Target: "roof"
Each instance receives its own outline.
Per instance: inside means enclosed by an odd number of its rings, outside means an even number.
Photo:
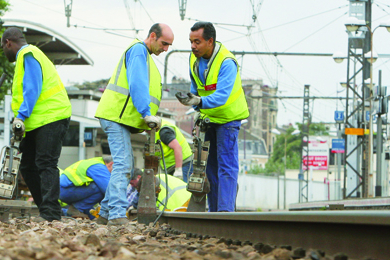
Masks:
[[[5,23],[1,26],[6,27],[17,27],[21,29],[25,35],[27,42],[40,48],[52,62],[56,65],[93,65],[92,59],[77,46],[72,42],[64,36],[53,30],[43,25],[36,23],[24,20],[14,19],[1,19]]]

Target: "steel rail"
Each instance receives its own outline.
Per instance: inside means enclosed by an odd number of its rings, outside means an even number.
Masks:
[[[165,212],[161,221],[170,225],[173,229],[191,233],[235,239],[243,241],[249,240],[253,243],[259,242],[278,246],[283,245],[324,250],[327,255],[332,255],[342,252],[353,258],[373,257],[379,259],[388,259],[390,255],[390,246],[388,235],[390,231],[390,211],[386,210],[380,211],[357,211],[340,211],[272,212],[249,212],[241,213],[237,212],[231,213],[224,212],[210,213]]]

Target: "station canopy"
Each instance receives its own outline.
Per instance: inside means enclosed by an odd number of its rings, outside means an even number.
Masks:
[[[28,43],[36,46],[40,48],[53,63],[55,65],[93,65],[92,59],[85,54],[81,49],[68,39],[64,36],[45,26],[32,22],[24,20],[14,19],[2,19],[3,27],[16,27],[20,28],[23,32],[25,36]]]

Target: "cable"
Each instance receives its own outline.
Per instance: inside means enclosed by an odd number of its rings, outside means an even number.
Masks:
[[[289,25],[296,22],[300,21],[317,16],[317,15],[321,15],[329,12],[343,8],[348,7],[348,5],[343,5],[345,6],[342,6],[332,9],[322,12],[312,15],[297,19],[298,20],[291,21],[281,24],[271,27],[267,28],[262,30],[262,32],[276,28],[286,25]],[[252,32],[255,33],[259,33],[257,32]]]
[[[346,12],[344,13],[340,16],[333,20],[328,23],[313,33],[309,35],[300,41],[294,44],[283,51],[284,52],[285,52],[293,47],[307,39],[326,27],[339,19],[348,13],[349,12]]]
[[[165,186],[166,192],[166,204],[165,204],[163,209],[158,217],[157,217],[152,226],[154,227],[157,222],[165,211],[165,210],[167,206],[169,197],[168,196],[168,187],[167,166],[166,168],[164,153],[162,145],[160,140],[158,140],[158,143],[160,147],[160,149],[162,156],[163,163],[165,175],[166,183],[166,188]]]

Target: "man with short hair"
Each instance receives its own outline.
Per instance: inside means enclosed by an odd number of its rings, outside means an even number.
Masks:
[[[126,188],[129,181],[128,176],[133,176],[134,166],[134,161],[131,143],[131,133],[139,133],[152,128],[159,128],[161,120],[156,115],[161,99],[162,87],[160,74],[150,54],[158,55],[167,50],[175,38],[172,31],[168,25],[160,23],[152,26],[149,31],[148,37],[143,41],[135,39],[123,54],[100,100],[95,116],[100,119],[100,123],[107,136],[114,163],[113,169],[105,197],[102,202],[98,220],[98,224],[120,225],[128,223],[126,216]]]
[[[109,182],[113,164],[112,156],[108,155],[104,155],[103,157],[99,157],[78,161],[65,169],[60,176],[60,200],[69,205],[66,211],[66,215],[73,217],[89,218],[91,219],[95,218],[89,213],[95,204],[100,203],[104,196]]]
[[[241,82],[237,60],[232,53],[228,51],[222,43],[216,41],[216,32],[212,23],[208,22],[198,22],[193,25],[189,36],[192,52],[190,56],[191,93],[188,93],[188,97],[183,99],[178,100],[185,105],[193,106],[195,110],[200,111],[201,118],[209,117],[210,121],[208,129],[205,135],[205,141],[210,141],[210,146],[206,171],[207,177],[210,183],[210,193],[207,195],[209,208],[209,212],[226,211],[231,212],[235,210],[235,202],[237,191],[237,181],[239,168],[238,155],[238,135],[241,125],[241,121],[249,116],[249,112]]]
[[[62,142],[68,129],[71,112],[71,105],[67,93],[59,76],[53,64],[41,50],[35,46],[27,44],[26,40],[21,30],[15,27],[10,27],[2,34],[1,46],[7,59],[11,62],[16,62],[12,88],[12,101],[11,105],[15,116],[12,127],[15,135],[24,136],[20,144],[20,150],[22,154],[20,171],[26,183],[39,210],[39,217],[32,220],[36,222],[61,220],[61,208],[58,200],[60,192],[58,162],[62,147]],[[15,132],[16,125],[21,125],[22,131]]]

